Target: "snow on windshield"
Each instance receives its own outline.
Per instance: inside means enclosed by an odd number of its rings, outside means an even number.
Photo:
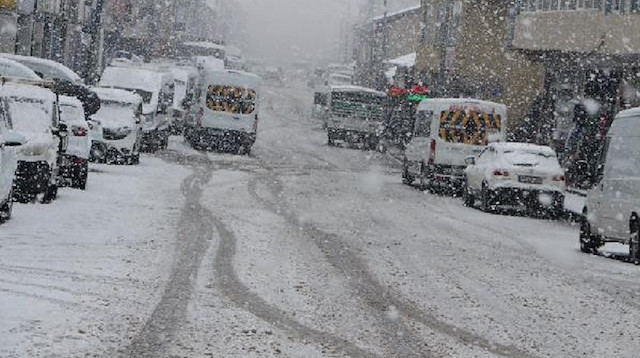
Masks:
[[[103,127],[110,128],[133,127],[135,122],[135,109],[134,105],[115,102],[103,101],[101,108],[93,117],[102,123]]]
[[[44,102],[35,99],[17,98],[12,98],[9,105],[14,130],[35,133],[45,133],[51,130],[52,122],[52,108]]]

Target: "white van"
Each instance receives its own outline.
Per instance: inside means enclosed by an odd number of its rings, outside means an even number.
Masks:
[[[471,99],[428,99],[421,102],[417,111],[413,131],[413,137],[405,149],[403,165],[403,183],[411,185],[417,178],[422,188],[432,190],[444,189],[456,192],[462,190],[464,182],[465,158],[479,154],[490,142],[506,141],[507,109],[505,105],[496,103]]]
[[[336,141],[352,142],[360,142],[370,149],[376,149],[378,145],[383,130],[386,94],[372,89],[355,86],[330,86],[330,93],[328,97],[328,120],[327,124],[328,146],[334,145]]]
[[[57,97],[49,89],[28,85],[7,83],[0,87],[0,97],[8,101],[10,114],[14,131],[24,136],[25,140],[17,149],[18,164],[14,197],[18,202],[29,202],[35,199],[38,194],[43,194],[42,203],[48,203],[54,200],[57,196],[59,180],[59,169],[61,161],[61,152],[66,148],[66,143],[62,143],[61,139],[66,133],[59,121],[59,110]]]
[[[159,149],[166,149],[168,143],[170,119],[174,93],[174,80],[170,73],[134,67],[107,67],[104,72],[99,83],[99,87],[115,88],[129,91],[139,95],[143,101],[143,112],[144,116],[142,146],[142,150],[153,152]]]
[[[101,100],[101,109],[91,118],[99,122],[102,129],[102,140],[106,144],[107,150],[104,161],[110,164],[122,164],[135,165],[139,164],[140,156],[142,121],[142,99],[139,95],[123,90],[111,88],[93,88]]]
[[[630,245],[630,257],[635,263],[640,263],[640,240],[639,236],[640,224],[640,108],[620,112],[616,117],[608,133],[603,151],[603,159],[602,176],[598,184],[588,192],[580,233],[580,247],[583,252],[594,252],[606,242],[616,242]]]
[[[257,136],[259,92],[261,80],[257,75],[249,73],[230,70],[214,70],[205,67],[201,72],[203,82],[197,89],[195,94],[196,116],[187,122],[185,128],[185,138],[195,148],[206,148],[237,152],[241,154],[249,154]]]

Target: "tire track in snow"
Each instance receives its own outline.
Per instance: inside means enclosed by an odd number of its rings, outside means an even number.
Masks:
[[[188,304],[191,297],[196,276],[213,235],[213,227],[208,219],[210,214],[201,204],[202,186],[209,182],[212,174],[211,170],[203,166],[207,161],[193,156],[183,157],[174,154],[164,156],[166,160],[174,161],[184,165],[190,162],[201,165],[194,168],[194,173],[185,179],[182,185],[182,192],[186,199],[178,225],[176,241],[176,252],[170,276],[160,301],[140,332],[134,338],[126,351],[126,356],[134,358],[153,358],[165,356],[167,351],[171,344],[177,330],[186,319]]]
[[[185,165],[196,164],[195,172],[182,183],[182,191],[187,199],[179,225],[177,242],[179,246],[177,258],[174,263],[171,275],[162,298],[142,330],[128,348],[127,357],[136,358],[157,357],[164,356],[177,330],[186,317],[186,312],[198,269],[208,248],[214,229],[221,239],[214,262],[216,287],[222,295],[231,301],[239,308],[246,311],[295,337],[316,342],[320,345],[356,358],[377,357],[373,354],[358,347],[350,342],[328,333],[308,327],[289,317],[279,309],[269,304],[243,284],[236,274],[233,265],[236,253],[236,237],[212,212],[200,204],[203,186],[209,182],[215,169],[247,170],[237,167],[237,163],[226,162],[222,165],[206,156],[182,155],[176,152],[166,152],[161,154],[165,159]]]
[[[387,337],[394,350],[394,356],[403,357],[415,356],[428,357],[431,352],[426,352],[426,346],[423,340],[415,336],[406,324],[411,321],[420,323],[433,330],[471,347],[477,347],[496,355],[505,357],[534,358],[535,356],[514,346],[508,346],[492,342],[486,338],[443,321],[432,314],[424,312],[417,306],[400,298],[388,288],[379,282],[369,270],[365,262],[337,235],[325,232],[310,223],[302,222],[293,214],[291,209],[280,200],[272,202],[259,196],[257,192],[257,185],[261,182],[265,185],[275,200],[281,198],[283,191],[283,186],[279,177],[263,161],[263,165],[267,171],[267,175],[254,178],[249,184],[248,188],[251,195],[259,202],[274,213],[282,217],[295,228],[300,228],[316,245],[323,252],[329,263],[341,272],[366,304],[379,316],[387,333]],[[391,319],[386,313],[392,306],[399,312],[399,320]]]

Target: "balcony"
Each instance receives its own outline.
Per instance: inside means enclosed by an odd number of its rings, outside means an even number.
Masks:
[[[524,7],[515,19],[512,47],[516,49],[532,51],[553,51],[623,55],[640,54],[640,15],[637,10],[637,3],[632,0],[573,1],[572,0],[538,1],[538,7],[545,4],[559,6],[555,8]],[[560,8],[561,4],[571,5],[571,4],[590,3],[590,7],[570,7]]]

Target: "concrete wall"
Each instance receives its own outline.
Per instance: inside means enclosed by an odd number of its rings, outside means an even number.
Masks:
[[[579,11],[526,12],[519,15],[516,22],[516,28],[513,46],[520,49],[531,50],[555,50],[587,53],[596,52],[620,55],[625,54],[640,54],[640,14],[612,14],[604,15],[600,10],[581,10]]]

